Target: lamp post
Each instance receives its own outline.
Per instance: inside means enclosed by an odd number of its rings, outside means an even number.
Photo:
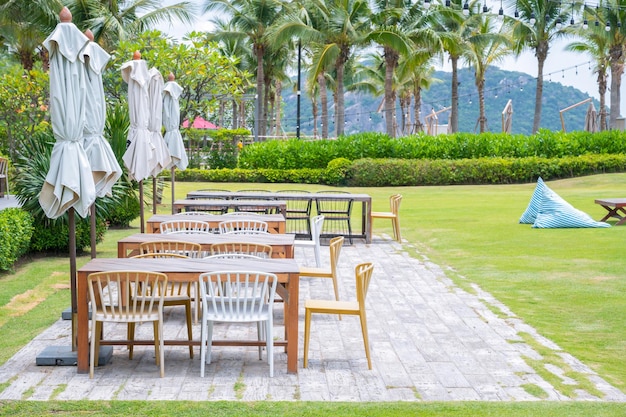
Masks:
[[[300,119],[301,101],[300,103],[301,97],[301,39],[298,42],[298,54],[297,77],[297,115],[296,135],[299,140],[300,138]]]

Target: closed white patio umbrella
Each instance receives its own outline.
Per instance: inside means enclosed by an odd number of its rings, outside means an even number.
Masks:
[[[106,104],[102,79],[102,73],[111,57],[102,47],[93,41],[93,33],[89,30],[84,33],[90,40],[81,53],[81,58],[85,65],[87,80],[86,118],[84,132],[84,148],[90,162],[96,189],[97,198],[111,195],[113,185],[122,176],[122,170],[109,143],[104,137],[104,131],[106,120]]]
[[[593,133],[598,131],[597,112],[593,103],[594,102],[590,102],[585,118],[585,125],[584,127],[585,131],[591,132]]]
[[[169,73],[168,80],[164,87],[163,104],[163,124],[165,128],[165,132],[164,139],[170,152],[171,160],[170,166],[171,172],[171,184],[172,202],[175,201],[175,169],[185,170],[188,165],[188,159],[182,136],[179,129],[180,125],[180,109],[179,98],[183,91],[182,87],[175,81],[174,73]],[[174,213],[174,208],[172,205],[172,213]]]
[[[157,210],[157,195],[156,178],[160,172],[169,167],[171,163],[170,153],[162,135],[162,129],[163,93],[164,83],[162,74],[154,67],[149,70],[150,79],[148,87],[149,99],[149,117],[148,130],[150,131],[152,144],[155,150],[156,164],[151,174],[153,178],[153,213],[156,214]]]
[[[83,147],[83,135],[85,124],[87,78],[85,69],[80,57],[80,52],[90,40],[71,22],[72,16],[65,6],[60,14],[60,22],[52,33],[44,40],[43,45],[49,51],[50,63],[49,75],[50,83],[50,115],[53,132],[56,140],[51,155],[49,169],[39,197],[39,202],[47,217],[55,219],[68,212],[69,237],[70,275],[72,306],[72,332],[74,337],[77,310],[76,285],[76,253],[75,210],[82,217],[87,216],[90,207],[95,201],[96,191],[89,161]],[[75,337],[72,338],[72,351],[76,348]]]
[[[121,68],[122,79],[128,84],[128,100],[130,123],[130,127],[128,135],[128,146],[123,158],[124,164],[128,170],[129,177],[139,182],[140,215],[141,227],[141,233],[145,231],[144,219],[143,180],[150,177],[157,164],[156,154],[148,127],[150,119],[149,112],[149,88],[150,76],[146,62],[141,59],[141,54],[136,50],[132,60],[123,64]]]
[[[104,197],[112,194],[112,187],[122,174],[122,170],[109,143],[104,137],[104,131],[106,120],[106,103],[102,80],[102,72],[110,59],[110,55],[95,42],[92,31],[88,30],[84,33],[90,41],[81,52],[80,56],[85,68],[87,79],[87,95],[85,112],[86,116],[84,131],[84,148],[90,163],[96,190],[96,197]],[[96,258],[96,206],[91,204],[91,252],[92,258]]]

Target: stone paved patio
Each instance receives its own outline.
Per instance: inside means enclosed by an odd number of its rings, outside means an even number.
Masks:
[[[495,299],[478,288],[471,294],[456,287],[441,268],[429,262],[412,258],[404,251],[411,247],[406,241],[402,246],[386,237],[376,237],[370,246],[359,242],[343,248],[340,263],[340,294],[343,299],[354,299],[354,267],[358,262],[371,261],[376,265],[367,301],[369,332],[374,370],[368,371],[358,318],[346,317],[317,316],[313,318],[309,368],[302,369],[303,308],[301,304],[299,373],[295,375],[286,373],[286,356],[279,347],[275,351],[275,378],[270,378],[267,363],[259,360],[256,348],[216,347],[205,378],[200,378],[199,348],[191,360],[186,347],[165,347],[165,378],[159,378],[152,347],[136,347],[134,360],[129,361],[126,348],[116,348],[111,363],[96,369],[94,379],[76,373],[75,367],[35,366],[35,359],[44,347],[54,345],[70,346],[70,322],[60,320],[40,335],[0,368],[0,384],[8,385],[0,393],[0,399],[57,400],[202,400],[369,401],[450,401],[473,400],[498,401],[539,401],[523,388],[528,385],[539,386],[551,401],[585,400],[598,401],[626,401],[626,395],[606,382],[586,366],[521,321]],[[589,378],[603,398],[578,389],[576,398],[568,398],[537,374],[526,362],[524,357],[540,359],[540,355],[522,340],[522,332],[530,335],[541,344],[557,351],[570,367]],[[303,278],[300,287],[301,303],[307,298],[333,298],[331,281]],[[182,309],[168,309],[165,328],[166,334],[185,338]],[[256,337],[256,327],[217,325],[215,337]],[[296,248],[296,258],[309,265],[313,263],[312,251]],[[564,370],[548,365],[548,369],[567,383],[573,383],[564,375]],[[282,310],[276,307],[277,332],[282,332]],[[123,334],[126,328],[108,325],[107,333]],[[138,332],[151,336],[151,324],[139,326]],[[199,326],[194,326],[194,334],[199,336]]]

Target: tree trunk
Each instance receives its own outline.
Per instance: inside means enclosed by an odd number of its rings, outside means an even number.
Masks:
[[[336,138],[344,134],[344,122],[345,118],[344,115],[345,111],[344,84],[344,76],[345,62],[347,62],[349,55],[349,48],[343,48],[336,62],[336,112]]]
[[[600,123],[599,130],[602,131],[606,130],[607,126],[606,109],[606,98],[605,98],[607,86],[607,79],[606,68],[603,68],[598,71],[597,79],[599,96],[600,106],[599,112],[600,118]]]
[[[623,46],[621,44],[616,46],[612,46],[609,51],[611,76],[610,99],[609,129],[616,129],[617,119],[621,114],[620,98],[621,78],[624,71],[624,56],[622,50]]]
[[[232,127],[233,129],[237,129],[239,124],[238,115],[238,105],[236,100],[232,100],[231,102],[232,106]]]
[[[476,85],[478,94],[479,102],[479,132],[484,133],[486,129],[485,107],[484,98],[484,79],[479,79],[481,80],[477,80]]]
[[[537,59],[538,65],[536,88],[535,105],[535,109],[532,132],[534,135],[539,130],[541,121],[542,102],[543,84],[544,81],[543,76],[544,65],[548,54],[548,48],[549,46],[547,41],[542,41],[536,46],[535,55]]]
[[[421,121],[421,88],[419,85],[419,80],[417,80],[415,84],[414,90],[413,94],[415,98],[414,113],[414,117],[415,123],[411,133],[415,133],[423,131],[423,125]]]
[[[455,133],[458,132],[458,84],[458,57],[450,56],[452,66],[451,83],[451,111],[449,121],[448,121],[451,133]]]
[[[326,80],[323,72],[317,75],[317,79],[319,86],[320,101],[321,111],[321,122],[322,138],[327,140],[328,136],[328,127],[329,123],[328,116],[328,99],[326,85]]]
[[[275,85],[275,90],[274,105],[275,115],[276,123],[275,121],[276,131],[275,135],[279,136],[282,135],[281,116],[281,105],[282,83],[280,80],[276,80]]]
[[[384,96],[385,102],[384,110],[386,122],[386,132],[391,138],[395,137],[395,130],[394,126],[395,114],[395,93],[393,83],[393,76],[398,62],[399,56],[395,50],[387,46],[384,47],[385,67]]]
[[[269,108],[271,101],[270,93],[271,89],[270,81],[265,79],[264,86],[264,98],[262,119],[264,122],[262,126],[263,137],[268,135],[268,131],[271,132],[273,125],[272,121],[270,116],[271,112]],[[265,137],[264,140],[268,138]]]
[[[255,107],[255,140],[259,140],[259,136],[264,136],[264,132],[262,129],[263,122],[262,117],[262,111],[264,100],[263,101],[264,78],[263,60],[264,50],[263,46],[256,44],[255,49],[257,61],[256,88],[256,95],[257,95]]]
[[[313,137],[316,138],[318,137],[317,119],[318,115],[318,108],[317,101],[314,94],[313,93],[311,99],[311,103],[313,122]]]

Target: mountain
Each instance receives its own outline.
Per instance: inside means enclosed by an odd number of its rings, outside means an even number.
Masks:
[[[485,96],[485,103],[488,132],[502,132],[501,114],[509,99],[512,100],[513,114],[512,133],[530,134],[532,130],[536,85],[536,79],[528,74],[520,72],[508,71],[495,67],[490,67],[486,73]],[[385,132],[385,124],[381,113],[376,112],[383,97],[375,97],[361,93],[350,93],[345,96],[345,133],[350,134],[368,131]],[[541,128],[556,131],[562,129],[559,111],[587,99],[589,95],[573,87],[565,86],[554,80],[546,78],[544,83]],[[459,131],[464,132],[478,132],[477,121],[479,112],[477,91],[474,82],[474,74],[472,69],[464,68],[458,72],[459,88]],[[436,71],[434,77],[440,81],[433,84],[430,89],[422,92],[422,118],[431,112],[450,106],[450,88],[451,72]],[[296,129],[296,92],[286,86],[282,89],[284,105],[282,124],[285,132],[293,133]],[[564,113],[566,131],[583,130],[588,104],[584,104]],[[313,122],[310,100],[303,90],[301,104],[301,136],[313,135]],[[446,124],[449,112],[443,112],[438,115],[440,124]],[[599,111],[599,102],[594,99],[594,105]],[[332,120],[334,106],[329,111],[329,115]],[[334,122],[331,121],[330,132],[334,131]],[[331,95],[328,103],[333,103]]]

